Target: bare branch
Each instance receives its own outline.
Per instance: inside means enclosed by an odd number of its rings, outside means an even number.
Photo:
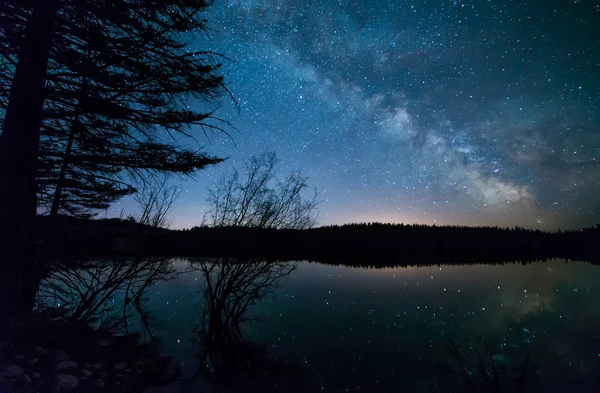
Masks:
[[[210,209],[204,217],[205,222],[212,226],[244,226],[258,228],[282,228],[305,229],[314,226],[316,222],[318,201],[316,189],[312,195],[306,195],[308,187],[306,178],[298,171],[293,172],[282,180],[278,180],[277,173],[278,158],[275,153],[269,152],[257,156],[253,156],[244,163],[242,176],[235,170],[228,176],[222,177],[214,187],[209,189],[209,195],[207,199]]]

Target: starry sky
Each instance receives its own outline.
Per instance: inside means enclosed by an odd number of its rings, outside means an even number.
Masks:
[[[216,114],[236,126],[231,139],[214,133],[201,140],[209,153],[229,157],[225,163],[199,173],[194,179],[176,180],[184,192],[171,213],[174,229],[198,225],[205,210],[206,188],[252,154],[275,150],[281,159],[281,170],[301,169],[320,194],[319,225],[371,221],[437,224],[522,226],[549,230],[595,225],[600,219],[600,5],[593,0],[511,0],[503,1],[477,0],[365,1],[337,0],[217,0],[206,15],[211,25],[210,39],[202,34],[189,37],[198,48],[211,49],[230,57],[221,70],[237,105],[224,97]],[[116,211],[129,206],[126,200],[115,206]]]

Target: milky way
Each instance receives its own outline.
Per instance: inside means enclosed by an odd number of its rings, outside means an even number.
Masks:
[[[217,114],[237,127],[232,139],[212,134],[203,146],[211,153],[231,157],[227,162],[180,183],[185,193],[172,213],[177,227],[196,225],[201,221],[207,186],[251,154],[274,150],[281,156],[283,171],[300,167],[322,198],[319,224],[370,221],[440,224],[521,226],[543,229],[569,228],[600,223],[600,6],[591,1],[407,1],[287,0],[237,1],[217,1],[207,14],[211,26],[210,39],[198,34],[193,45],[222,52],[232,60],[223,66],[226,83],[239,105],[224,99]]]

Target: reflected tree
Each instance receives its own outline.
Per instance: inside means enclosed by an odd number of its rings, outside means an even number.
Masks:
[[[248,315],[249,308],[259,303],[272,292],[282,278],[292,273],[296,268],[295,264],[279,261],[218,258],[210,260],[202,260],[192,263],[193,268],[201,273],[205,281],[200,321],[197,327],[196,337],[200,347],[199,362],[199,373],[204,372],[218,385],[229,383],[242,384],[247,390],[249,386],[268,390],[273,387],[273,379],[282,372],[287,375],[286,382],[294,381],[290,376],[292,368],[269,358],[265,348],[246,339],[243,332],[243,323],[257,321]]]
[[[469,341],[463,346],[459,346],[455,340],[448,338],[443,345],[450,360],[452,374],[462,387],[461,391],[467,391],[475,393],[493,393],[526,392],[538,375],[537,367],[533,362],[528,351],[523,357],[521,353],[512,353],[506,350],[504,345],[500,345],[500,349],[495,350],[493,345],[486,341],[480,346]]]
[[[49,268],[38,289],[37,304],[38,312],[42,313],[59,308],[62,322],[72,326],[86,326],[112,334],[129,334],[132,326],[137,321],[139,326],[150,339],[154,338],[150,316],[144,306],[147,291],[154,282],[175,278],[177,274],[169,258],[159,257],[145,257],[143,253],[135,258],[127,258],[131,253],[137,251],[141,241],[153,236],[153,231],[160,227],[168,226],[167,215],[172,205],[179,195],[179,188],[167,184],[168,177],[149,177],[140,187],[135,199],[139,206],[140,213],[134,220],[145,225],[136,228],[136,233],[131,233],[122,246],[125,252],[123,257],[114,257],[101,261],[83,261],[71,262],[61,261],[48,263]]]
[[[62,310],[60,319],[70,325],[89,326],[101,331],[113,334],[129,334],[133,324],[139,326],[150,339],[154,338],[151,319],[145,308],[146,294],[150,286],[157,281],[174,278],[176,273],[169,258],[138,258],[134,260],[126,259],[83,263],[79,266],[60,269],[53,271],[40,284],[37,301],[38,311],[42,313],[58,308]]]

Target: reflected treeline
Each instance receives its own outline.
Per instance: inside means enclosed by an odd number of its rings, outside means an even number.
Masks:
[[[297,266],[287,262],[259,259],[245,259],[215,258],[191,261],[192,269],[200,271],[203,277],[203,298],[201,304],[201,314],[195,335],[199,346],[199,372],[209,377],[218,386],[228,386],[234,388],[242,388],[246,391],[294,391],[301,388],[301,374],[299,369],[270,356],[265,346],[247,339],[244,333],[244,323],[257,321],[248,314],[250,308],[259,303],[274,289],[282,278],[289,275]]]
[[[451,260],[439,257],[423,258],[418,255],[411,255],[410,257],[402,258],[394,258],[378,259],[377,256],[357,256],[341,258],[337,257],[305,260],[310,263],[316,263],[328,265],[367,269],[380,269],[402,267],[418,267],[443,266],[502,265],[517,265],[515,264],[525,265],[553,260],[556,258],[508,260],[501,258],[496,259],[488,256],[487,259],[465,259]]]

